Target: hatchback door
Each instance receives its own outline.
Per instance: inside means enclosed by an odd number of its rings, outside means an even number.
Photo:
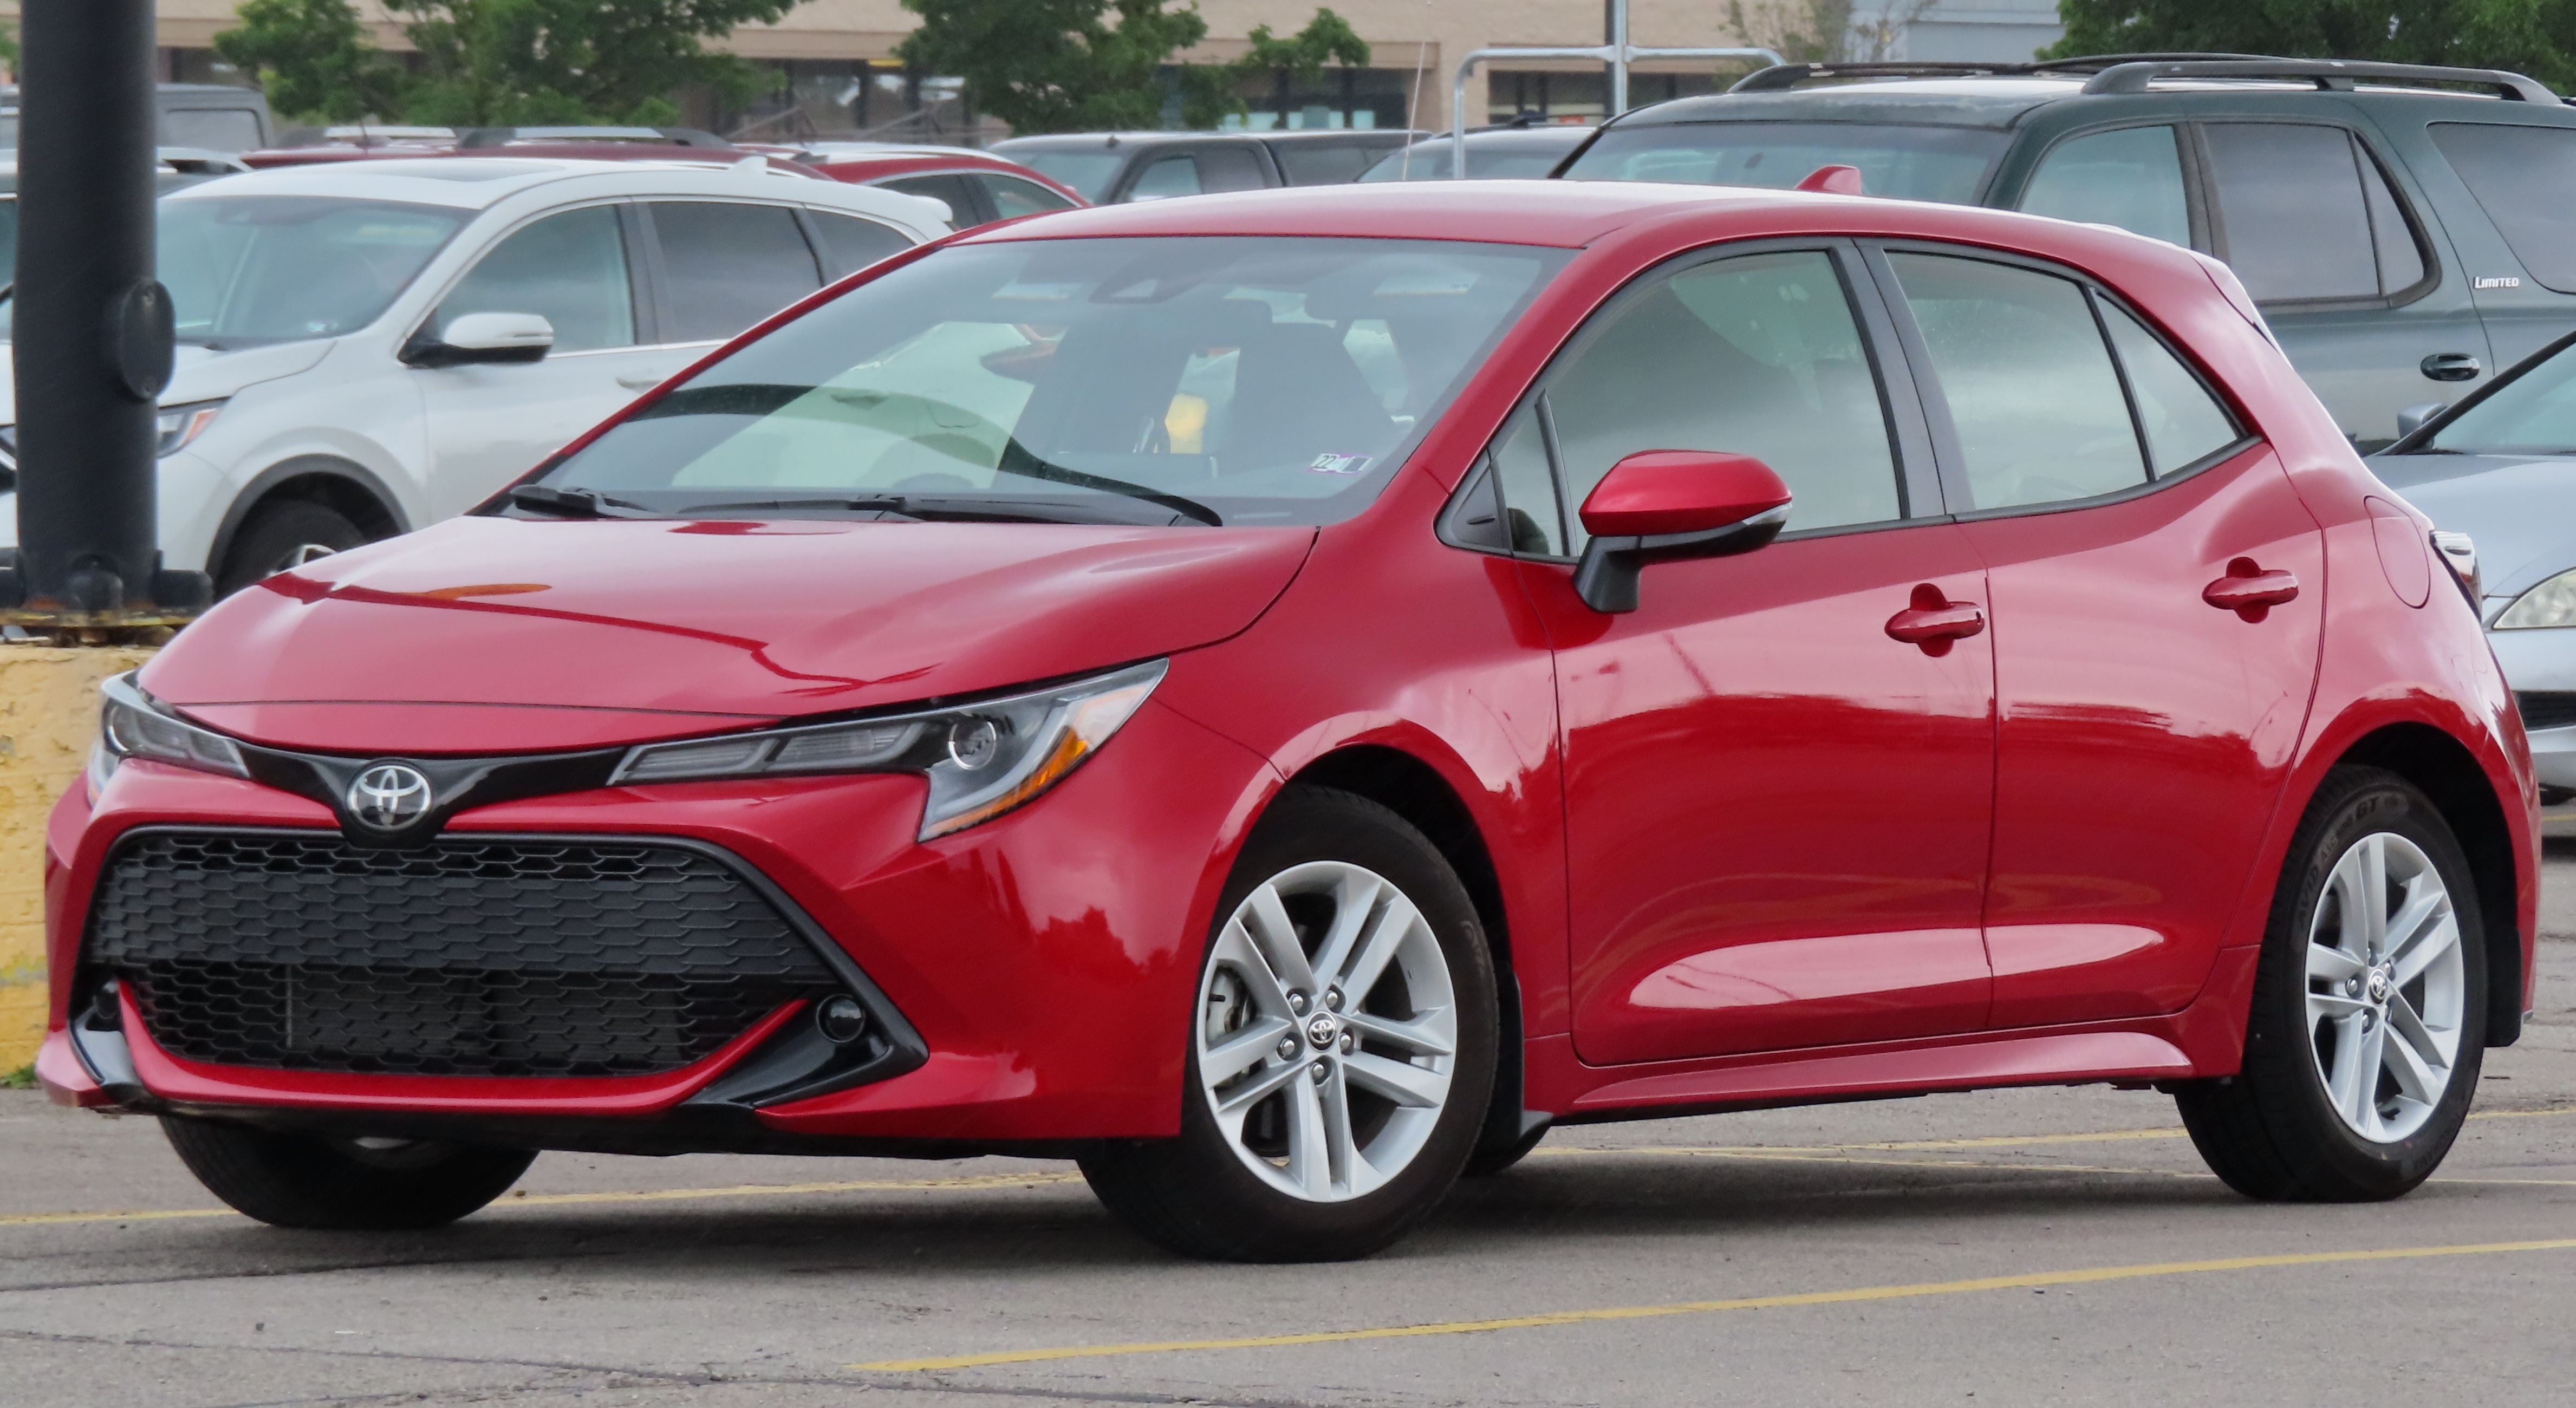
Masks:
[[[1988,1007],[1988,973],[1978,929],[1992,784],[1991,655],[1982,627],[1983,575],[1960,529],[1942,520],[1927,455],[1911,387],[1876,368],[1885,311],[1854,282],[1851,247],[1825,241],[1691,258],[1645,275],[1591,320],[1493,449],[1512,534],[1525,556],[1562,562],[1582,552],[1581,501],[1618,459],[1646,449],[1700,449],[1751,454],[1776,468],[1797,498],[1783,539],[1741,558],[1661,564],[1646,571],[1638,611],[1604,616],[1581,604],[1562,565],[1529,569],[1533,595],[1557,653],[1565,765],[1576,1048],[1587,1062],[1609,1064],[1941,1034],[1977,1029]],[[1890,634],[1927,614],[1949,618],[1948,632],[1909,643]]]
[[[2279,801],[2314,686],[2324,586],[2321,535],[2271,450],[2248,436],[2197,371],[2124,303],[2066,271],[1935,247],[1890,248],[1878,268],[1900,296],[1952,503],[1985,565],[1994,620],[1999,753],[1986,939],[1994,970],[1993,1026],[2022,1027],[2175,1011],[2198,991],[2240,908],[2252,860]]]

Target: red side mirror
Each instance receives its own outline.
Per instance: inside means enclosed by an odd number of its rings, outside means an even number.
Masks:
[[[1586,531],[1593,536],[1654,536],[1703,532],[1726,527],[1789,504],[1793,496],[1773,469],[1754,457],[1721,452],[1664,450],[1639,452],[1621,459],[1588,495],[1579,512]]]

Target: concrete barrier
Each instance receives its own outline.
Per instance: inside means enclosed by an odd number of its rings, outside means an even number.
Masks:
[[[43,856],[45,819],[59,795],[80,777],[96,735],[99,712],[97,688],[104,679],[139,665],[154,652],[148,647],[69,648],[0,643],[0,1075],[17,1070],[32,1060],[43,1033],[46,1013]]]

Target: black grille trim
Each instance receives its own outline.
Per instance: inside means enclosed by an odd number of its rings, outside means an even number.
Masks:
[[[116,977],[130,985],[154,1041],[181,1058],[221,1065],[374,1074],[616,1077],[676,1070],[711,1055],[786,1003],[833,990],[856,990],[914,1050],[919,1039],[822,931],[764,877],[721,848],[679,838],[457,833],[403,852],[356,847],[332,831],[150,826],[118,839],[93,894],[85,953],[93,978]]]
[[[2551,729],[2576,724],[2576,692],[2517,692],[2515,696],[2527,730]]]

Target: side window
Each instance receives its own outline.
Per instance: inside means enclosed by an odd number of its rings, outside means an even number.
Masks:
[[[2084,498],[2141,485],[2148,475],[2117,372],[2082,287],[2068,279],[1976,259],[1894,252],[1889,257],[1920,333],[1952,419],[1975,508],[1994,509]]]
[[[981,174],[970,178],[980,184],[993,205],[998,220],[1073,207],[1073,203],[1060,194],[1039,184],[1016,177],[993,174]]]
[[[1202,188],[1197,158],[1186,154],[1158,158],[1145,167],[1127,193],[1126,200],[1143,201],[1199,194]]]
[[[439,306],[432,325],[442,333],[454,317],[483,312],[533,313],[545,317],[554,329],[553,351],[558,354],[630,346],[636,341],[631,285],[617,207],[591,206],[549,215],[517,230],[488,251]]]
[[[1355,145],[1308,142],[1284,142],[1272,148],[1288,186],[1337,184],[1354,182],[1379,152]]]
[[[655,202],[650,209],[665,278],[665,339],[676,343],[728,338],[822,285],[818,267],[791,209],[738,202]]]
[[[1500,491],[1506,535],[1512,552],[1543,556],[1568,556],[1561,510],[1535,400],[1513,415],[1496,438],[1490,456]]]
[[[2540,284],[2559,293],[2576,293],[2576,129],[2492,124],[2436,123],[2429,129],[2436,145],[2495,225],[2524,269]]]
[[[2191,244],[2188,207],[2176,130],[2169,126],[2148,126],[2094,133],[2062,142],[2047,153],[2022,198],[2024,212],[2074,221],[2107,224],[2187,248]]]
[[[1212,193],[1266,188],[1269,183],[1262,159],[1248,147],[1208,147],[1197,154],[1199,180],[1204,190]]]
[[[2365,298],[2390,295],[2419,281],[2424,271],[2420,253],[2379,168],[2342,127],[2276,123],[2223,123],[2203,127],[2216,193],[2218,250],[2257,301]]]
[[[1878,386],[1832,257],[1820,251],[1736,255],[1658,277],[1628,296],[1550,373],[1546,394],[1570,514],[1617,461],[1638,451],[1660,449],[1725,451],[1755,456],[1776,470],[1794,494],[1790,530],[1893,520],[1901,515],[1891,440]],[[1578,521],[1565,524],[1568,551],[1578,551],[1586,539]]]
[[[2170,349],[2123,309],[2100,298],[2095,299],[2128,383],[2136,408],[2138,425],[2146,440],[2150,471],[2156,478],[2173,473],[2235,442],[2242,433],[2228,411]]]
[[[243,109],[171,109],[160,114],[159,129],[161,145],[207,149],[233,153],[252,150],[263,145],[256,113]]]
[[[955,229],[968,229],[982,222],[973,190],[964,178],[951,174],[935,174],[888,180],[880,183],[883,188],[903,194],[939,200],[950,208],[950,226]]]
[[[808,211],[820,238],[829,278],[836,279],[866,267],[911,247],[912,241],[896,229],[866,219],[820,211]]]

